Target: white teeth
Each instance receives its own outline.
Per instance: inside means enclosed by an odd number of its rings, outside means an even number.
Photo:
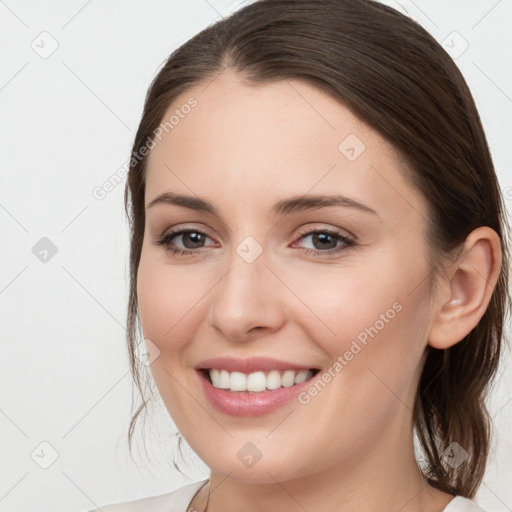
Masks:
[[[294,381],[294,384],[298,384],[303,382],[307,380],[308,376],[307,377],[307,372],[301,372],[296,374]]]
[[[281,378],[281,382],[283,387],[290,387],[294,385],[295,377],[295,372],[291,370],[286,370]]]
[[[250,391],[257,392],[264,391],[266,388],[266,375],[262,372],[257,372],[247,375],[247,384],[246,388]]]
[[[311,378],[314,373],[310,370],[304,370],[300,371],[288,370],[281,372],[278,370],[272,370],[267,373],[260,371],[249,374],[245,374],[240,372],[228,372],[227,370],[211,369],[209,373],[212,384],[215,388],[226,389],[232,391],[239,391],[260,392],[267,390],[273,390],[282,387],[290,387],[295,384],[299,384]]]
[[[230,389],[230,373],[225,370],[212,369],[214,370],[210,370],[210,378],[217,383],[217,387],[223,389]]]
[[[266,378],[266,388],[270,390],[272,390],[277,389],[281,387],[281,379],[280,372],[277,370],[273,370],[271,371],[270,371]]]
[[[233,391],[245,391],[247,388],[247,379],[246,375],[240,372],[232,372],[230,376],[230,389]]]
[[[219,383],[219,387],[223,389],[229,389],[230,385],[230,376],[229,372],[225,370],[221,370],[220,373]]]

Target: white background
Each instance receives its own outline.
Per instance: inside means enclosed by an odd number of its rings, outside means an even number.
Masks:
[[[131,386],[124,330],[128,280],[128,232],[123,209],[124,181],[100,201],[91,194],[126,162],[142,110],[143,101],[149,83],[170,52],[207,25],[230,13],[241,4],[231,0],[131,1],[70,0],[66,1],[0,0],[0,238],[0,511],[5,512],[79,512],[100,505],[167,492],[187,483],[207,477],[206,467],[195,456],[185,478],[171,467],[174,427],[162,407],[146,430],[150,462],[143,457],[130,461],[125,440],[130,414]],[[401,5],[439,41],[447,40],[458,53],[469,46],[456,60],[476,98],[509,211],[512,200],[512,65],[510,50],[512,46],[512,3],[508,0],[401,0]],[[512,375],[508,358],[506,370],[492,396],[492,410],[497,431],[496,451],[476,500],[490,512],[512,511]],[[44,264],[31,250],[42,237],[49,237],[58,252]],[[53,45],[59,45],[53,54],[43,59],[30,45],[44,52]],[[47,470],[38,465],[51,462],[53,449],[59,456]]]

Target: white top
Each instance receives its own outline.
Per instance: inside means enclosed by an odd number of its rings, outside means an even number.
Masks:
[[[199,490],[204,485],[209,481],[206,479],[196,483],[186,485],[172,492],[157,496],[126,502],[104,506],[99,509],[91,510],[90,512],[122,512],[186,512],[194,496]],[[457,495],[445,508],[442,512],[486,512],[473,501]]]

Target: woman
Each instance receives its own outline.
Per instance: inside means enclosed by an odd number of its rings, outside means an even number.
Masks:
[[[176,50],[151,84],[133,147],[125,199],[131,222],[131,286],[128,321],[131,362],[135,381],[142,390],[136,341],[144,337],[152,375],[166,408],[186,441],[211,470],[209,478],[165,495],[101,508],[106,512],[147,510],[228,512],[233,510],[458,512],[483,510],[472,500],[484,475],[490,440],[490,420],[483,400],[499,363],[507,306],[509,261],[504,207],[486,140],[470,91],[453,61],[424,29],[395,10],[369,0],[260,0],[207,28]]]

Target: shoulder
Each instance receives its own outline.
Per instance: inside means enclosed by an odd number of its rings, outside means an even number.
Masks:
[[[487,512],[473,501],[467,498],[460,496],[456,496],[445,508],[442,512]]]
[[[193,497],[197,492],[208,480],[202,480],[202,481],[187,485],[168,493],[161,495],[149,497],[132,501],[112,504],[101,507],[88,512],[146,512],[150,510],[153,512],[185,512]]]

